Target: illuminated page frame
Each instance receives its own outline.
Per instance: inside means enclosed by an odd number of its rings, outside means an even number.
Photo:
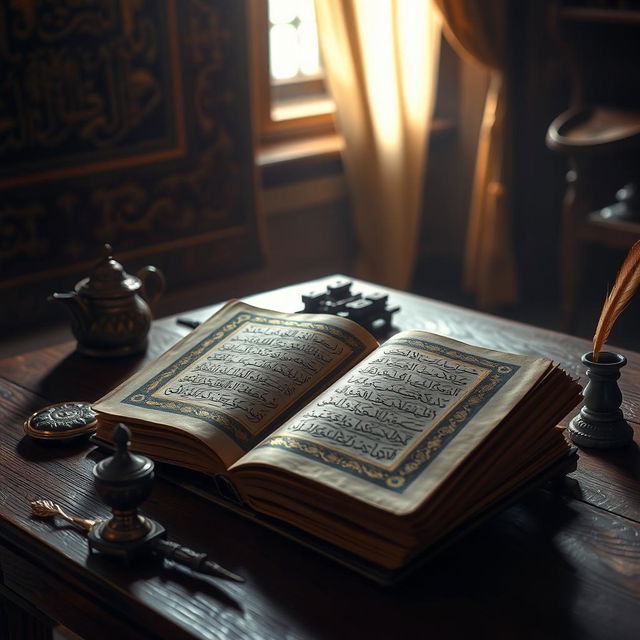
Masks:
[[[473,418],[519,370],[520,365],[482,357],[425,340],[399,337],[391,340],[385,344],[400,345],[420,350],[430,354],[464,362],[486,370],[480,381],[475,385],[431,425],[427,433],[417,441],[394,467],[390,468],[370,462],[332,447],[317,443],[306,437],[277,434],[265,440],[257,448],[270,447],[286,450],[347,473],[390,490],[401,493],[410,487],[412,483],[446,447],[449,443],[469,425]]]
[[[198,359],[216,347],[244,325],[251,323],[266,325],[307,329],[326,334],[340,341],[348,347],[351,352],[334,367],[324,373],[322,380],[329,378],[334,379],[343,372],[351,368],[352,364],[367,347],[363,342],[343,329],[327,323],[300,319],[279,319],[251,312],[240,312],[234,316],[221,327],[213,331],[177,359],[123,399],[122,403],[181,416],[188,416],[212,425],[224,432],[238,446],[246,452],[252,449],[263,437],[262,429],[256,434],[246,425],[222,409],[208,407],[203,403],[171,400],[155,397],[154,393],[181,373]],[[302,396],[291,403],[277,418],[279,424],[293,413],[292,405],[302,406],[318,393],[319,384],[312,383]]]

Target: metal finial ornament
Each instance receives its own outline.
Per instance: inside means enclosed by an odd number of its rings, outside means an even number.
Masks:
[[[60,517],[83,528],[87,533],[90,550],[132,561],[137,556],[150,553],[171,560],[201,573],[238,582],[244,582],[244,578],[228,570],[209,559],[207,553],[199,553],[172,541],[166,540],[166,530],[159,523],[138,513],[138,508],[151,492],[154,476],[154,463],[145,456],[133,454],[129,451],[130,430],[120,423],[115,427],[113,438],[117,448],[115,454],[95,465],[93,472],[96,488],[101,497],[112,509],[112,515],[109,519],[93,520],[69,515],[58,505],[48,500],[38,500],[31,502],[32,513],[38,517]]]

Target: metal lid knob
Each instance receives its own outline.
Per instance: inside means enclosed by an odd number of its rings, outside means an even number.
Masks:
[[[90,276],[78,282],[75,289],[78,294],[93,298],[113,298],[131,295],[141,287],[141,282],[139,278],[130,274],[126,273],[122,265],[112,257],[112,246],[106,243],[103,249],[103,256],[101,260],[95,267]]]

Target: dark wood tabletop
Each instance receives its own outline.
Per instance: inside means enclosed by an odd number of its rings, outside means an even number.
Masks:
[[[466,536],[399,585],[384,588],[303,547],[159,478],[142,512],[165,525],[172,539],[210,554],[214,560],[247,578],[244,585],[196,575],[169,562],[128,565],[90,553],[85,539],[75,528],[30,516],[29,500],[48,497],[73,514],[104,518],[109,512],[94,490],[91,469],[102,456],[86,440],[63,444],[39,443],[25,436],[21,425],[27,415],[49,403],[70,400],[95,400],[190,331],[171,317],[154,322],[149,349],[144,356],[100,361],[75,354],[73,341],[0,361],[0,564],[4,638],[46,638],[50,620],[61,623],[87,639],[212,638],[229,640],[243,638],[602,638],[619,640],[640,638],[640,458],[636,442],[640,441],[640,354],[625,352],[629,363],[622,372],[623,409],[636,434],[633,446],[610,453],[580,452],[577,470],[560,483],[537,489]],[[580,356],[590,350],[587,341],[357,281],[354,291],[388,291],[391,303],[402,306],[393,323],[397,328],[427,330],[481,346],[551,358],[585,381]],[[299,310],[301,293],[324,285],[319,280],[247,298],[250,303],[283,311]],[[204,320],[215,306],[180,315]]]

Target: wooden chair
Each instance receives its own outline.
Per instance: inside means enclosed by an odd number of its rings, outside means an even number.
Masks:
[[[546,141],[549,148],[567,154],[571,167],[567,175],[567,188],[563,203],[561,253],[563,312],[566,331],[574,328],[576,301],[584,265],[584,250],[586,245],[593,243],[611,247],[626,248],[640,238],[640,204],[636,196],[640,169],[637,158],[640,147],[640,111],[601,106],[570,110],[557,117],[548,128]]]
[[[574,328],[576,300],[585,266],[585,247],[590,244],[626,249],[640,237],[640,206],[635,189],[640,177],[639,151],[640,147],[640,85],[637,80],[637,70],[640,63],[640,12],[633,3],[622,3],[612,0],[579,2],[562,0],[551,0],[559,52],[564,52],[561,65],[569,72],[566,79],[570,94],[570,109],[557,117],[547,129],[546,146],[567,155],[570,164],[562,216],[561,260],[563,304],[565,330],[570,331]]]

